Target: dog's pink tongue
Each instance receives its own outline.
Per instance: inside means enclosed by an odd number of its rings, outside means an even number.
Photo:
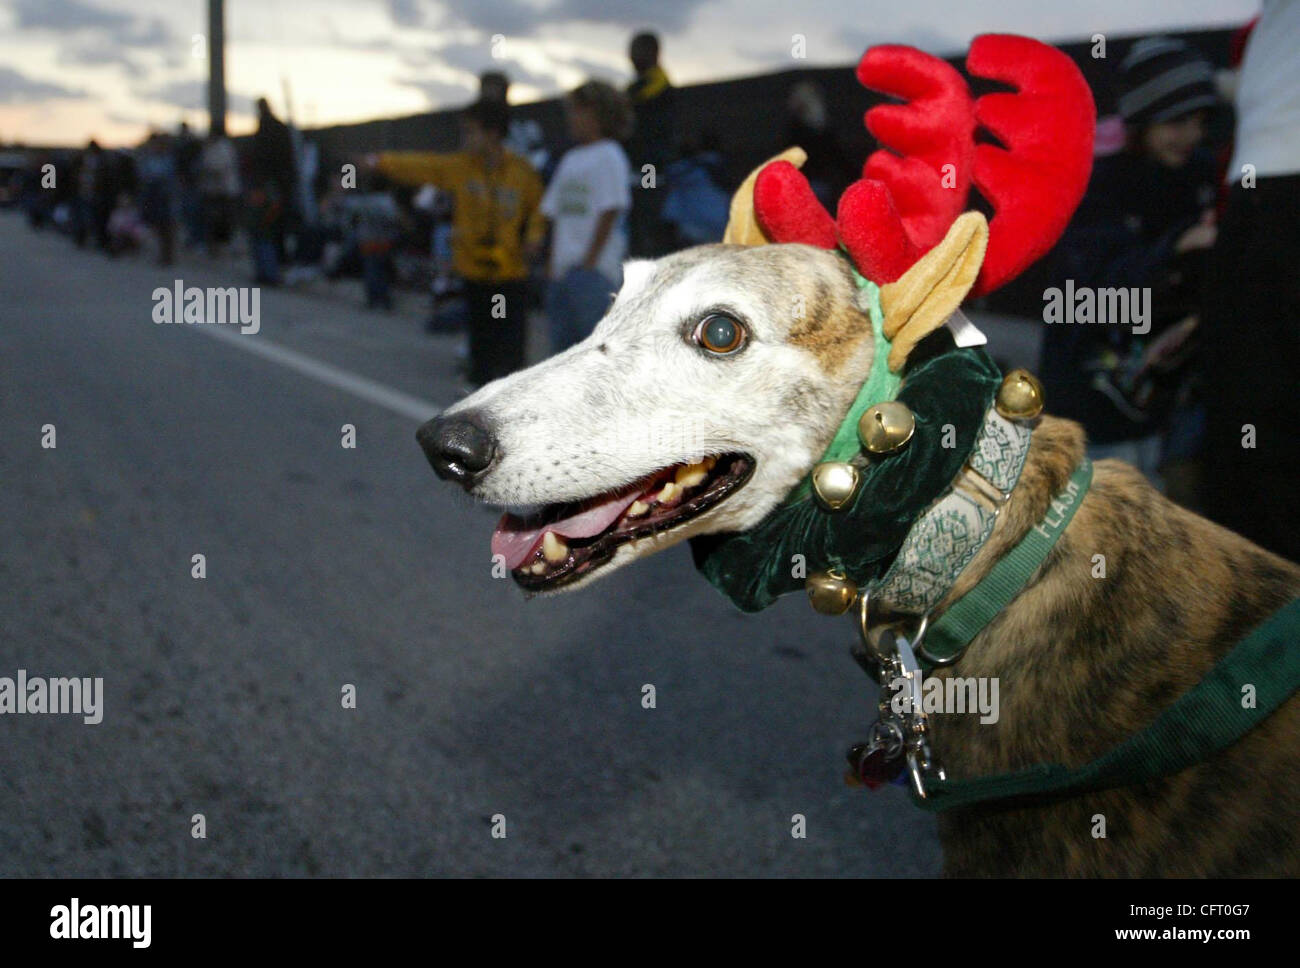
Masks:
[[[573,515],[542,524],[530,523],[509,513],[503,516],[492,535],[491,552],[493,556],[503,555],[507,569],[514,570],[525,562],[537,546],[546,531],[553,531],[559,536],[569,538],[588,538],[599,534],[612,525],[620,516],[642,493],[644,482],[639,482],[610,495],[587,502]]]

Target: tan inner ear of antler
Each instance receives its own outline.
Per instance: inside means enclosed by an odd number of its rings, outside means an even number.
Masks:
[[[800,147],[791,147],[756,167],[746,178],[734,194],[730,206],[729,220],[722,239],[722,243],[748,245],[770,244],[771,240],[764,234],[756,219],[753,201],[754,186],[759,173],[767,165],[777,161],[788,161],[797,168],[801,168],[808,156]]]
[[[879,286],[884,334],[893,342],[887,363],[892,371],[899,373],[913,348],[930,333],[942,326],[959,306],[974,283],[981,267],[988,239],[988,225],[982,213],[970,210],[955,218],[944,239],[924,255],[896,281]]]

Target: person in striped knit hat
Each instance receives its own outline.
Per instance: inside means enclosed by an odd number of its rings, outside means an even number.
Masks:
[[[1095,324],[1046,326],[1040,372],[1055,413],[1084,424],[1094,460],[1112,457],[1134,464],[1158,485],[1171,484],[1170,497],[1193,504],[1197,488],[1187,469],[1199,441],[1199,413],[1189,383],[1205,262],[1216,237],[1213,209],[1216,196],[1214,158],[1203,146],[1211,111],[1219,102],[1210,63],[1186,44],[1174,38],[1154,37],[1135,42],[1121,63],[1119,108],[1125,124],[1126,148],[1096,162],[1086,197],[1057,250],[1054,265],[1061,282],[1072,281],[1075,291],[1119,288],[1151,295],[1144,318],[1091,321]],[[1170,482],[1161,475],[1175,464],[1179,467]]]

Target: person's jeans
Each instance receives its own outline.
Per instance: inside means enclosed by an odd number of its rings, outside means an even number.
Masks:
[[[389,256],[387,252],[366,253],[362,256],[364,285],[367,308],[381,307],[387,309],[392,309],[389,276]]]
[[[612,295],[621,285],[621,280],[613,281],[600,272],[575,266],[560,279],[551,281],[547,288],[545,308],[550,328],[552,353],[558,353],[582,341],[591,333],[610,305]]]
[[[203,241],[205,234],[203,222],[204,211],[199,193],[192,187],[181,187],[180,192],[180,218],[185,228],[185,245],[190,246],[197,246]]]
[[[73,200],[72,211],[72,227],[74,239],[77,246],[84,246],[88,238],[94,233],[96,223],[94,203],[88,199],[77,197]]]
[[[280,278],[279,269],[279,261],[275,238],[254,235],[251,240],[251,247],[254,266],[255,281],[272,285],[278,284]]]

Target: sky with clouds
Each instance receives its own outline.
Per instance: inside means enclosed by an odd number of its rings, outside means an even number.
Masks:
[[[472,98],[480,70],[503,69],[512,77],[515,103],[549,96],[593,77],[624,83],[629,77],[625,43],[635,29],[655,28],[664,40],[664,64],[677,84],[701,82],[802,66],[849,64],[870,44],[902,41],[940,54],[962,50],[974,34],[990,31],[1018,32],[1049,40],[1243,23],[1257,12],[1258,0],[1090,0],[1085,4],[1045,0],[630,0],[226,0],[227,70],[232,132],[252,130],[251,102],[264,94],[278,111],[307,126],[406,114],[463,104]],[[205,129],[207,0],[0,0],[0,141],[58,144],[82,143],[92,135],[109,144],[135,144],[150,127],[172,127],[183,119]],[[792,36],[805,37],[806,60],[792,58]]]

